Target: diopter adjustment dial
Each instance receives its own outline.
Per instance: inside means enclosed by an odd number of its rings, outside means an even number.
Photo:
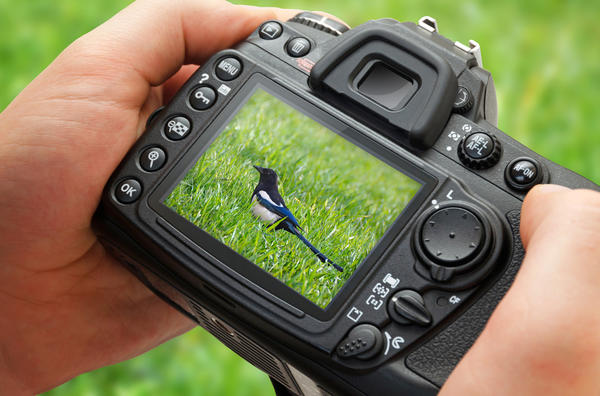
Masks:
[[[321,15],[309,12],[303,12],[298,14],[289,20],[289,22],[294,22],[299,23],[324,32],[338,37],[350,29],[347,26],[335,20],[325,17]]]
[[[495,165],[499,162],[502,152],[502,147],[500,141],[493,135],[489,133],[481,131],[474,131],[464,136],[458,146],[458,156],[462,163],[471,169],[480,170],[487,169]]]
[[[473,96],[469,90],[465,87],[459,86],[453,105],[453,111],[458,114],[464,114],[468,112],[472,108],[474,104],[474,100]]]

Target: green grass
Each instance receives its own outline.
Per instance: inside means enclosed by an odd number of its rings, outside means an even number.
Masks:
[[[325,308],[376,244],[403,209],[420,188],[419,184],[266,92],[258,90],[248,101],[164,202],[179,214],[306,297],[320,307]],[[287,205],[303,229],[304,236],[335,263],[345,268],[342,273],[323,263],[295,236],[282,230],[277,231],[265,225],[252,215],[250,198],[259,180],[259,174],[252,165],[273,168],[279,176],[279,190]]]
[[[554,0],[506,0],[502,1],[470,0],[465,1],[427,0],[284,0],[278,1],[252,0],[244,3],[312,10],[324,10],[337,15],[353,25],[375,18],[391,17],[401,20],[415,21],[424,14],[436,17],[442,33],[453,40],[475,39],[482,45],[484,65],[494,76],[499,99],[499,125],[501,129],[546,157],[600,184],[600,112],[598,108],[600,85],[600,25],[596,22],[600,11],[600,2],[585,0],[562,1]],[[52,396],[143,395],[261,396],[274,394],[266,376],[230,352],[201,328],[187,334],[135,359],[81,376],[47,394]],[[75,0],[0,0],[0,111],[72,41],[104,21],[130,2],[126,0],[79,1]]]

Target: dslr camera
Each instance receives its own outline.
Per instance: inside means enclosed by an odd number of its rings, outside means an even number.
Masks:
[[[469,47],[439,35],[435,19],[425,16],[417,24],[387,19],[371,21],[351,29],[334,20],[304,12],[286,22],[267,21],[236,47],[219,52],[199,68],[167,105],[153,113],[143,134],[108,181],[93,224],[102,244],[155,293],[204,328],[232,350],[270,376],[278,395],[435,395],[483,329],[491,313],[511,285],[525,254],[519,235],[520,210],[525,193],[536,184],[550,182],[574,188],[600,189],[595,184],[529,150],[497,128],[497,103],[491,74],[482,67],[479,45],[471,40]]]

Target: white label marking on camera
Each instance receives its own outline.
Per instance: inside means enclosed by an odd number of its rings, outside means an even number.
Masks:
[[[127,183],[126,183],[121,186],[121,191],[130,197],[133,197],[133,195],[137,190],[132,186]]]
[[[356,322],[360,319],[363,314],[363,312],[355,307],[352,307],[350,311],[348,312],[347,317],[354,322]]]
[[[454,198],[452,196],[454,191],[452,190],[450,190],[446,196],[446,198],[450,199],[448,200],[453,200]]]
[[[379,296],[381,298],[385,298],[388,294],[390,290],[389,288],[382,285],[382,284],[378,282],[374,287],[373,286],[372,292]]]
[[[391,273],[387,273],[383,279],[382,282],[389,285],[392,288],[390,289],[395,289],[397,285],[398,285],[400,280],[398,278],[394,278]]]
[[[151,151],[148,155],[148,159],[150,162],[150,163],[149,167],[152,168],[153,166],[154,161],[156,161],[160,156],[160,154],[156,151]]]
[[[202,73],[199,82],[201,84],[205,82],[209,79],[209,74],[205,73]]]
[[[226,96],[230,93],[231,89],[230,87],[224,84],[221,84],[219,88],[218,87],[218,92],[223,95]]]
[[[386,348],[384,354],[385,355],[389,354],[390,346],[394,349],[396,350],[400,349],[402,344],[406,343],[405,342],[404,338],[400,336],[393,337],[386,331],[385,330],[386,344]]]
[[[454,131],[452,131],[447,135],[449,136],[447,137],[456,142],[457,141],[460,139],[461,135]]]
[[[374,310],[379,310],[383,304],[383,300],[379,299],[377,299],[373,294],[369,295],[369,296],[366,301],[366,305],[368,306],[372,306]]]

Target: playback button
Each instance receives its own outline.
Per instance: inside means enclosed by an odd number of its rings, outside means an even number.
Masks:
[[[123,204],[127,204],[135,202],[140,196],[142,192],[142,187],[140,183],[134,179],[130,178],[122,181],[115,186],[114,194],[117,201]]]
[[[270,21],[263,24],[259,29],[259,35],[262,39],[267,40],[273,40],[277,38],[281,35],[283,28],[278,22]]]

